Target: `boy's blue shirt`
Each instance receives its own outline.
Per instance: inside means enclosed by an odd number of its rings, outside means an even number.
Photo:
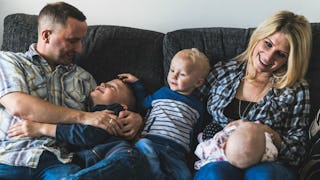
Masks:
[[[57,124],[56,133],[56,140],[59,142],[67,143],[73,146],[74,146],[82,148],[89,148],[95,145],[97,145],[105,142],[110,136],[105,130],[95,127],[89,125],[75,124]],[[97,105],[93,107],[92,112],[96,111],[109,110],[110,110],[114,111],[117,116],[121,110],[122,112],[123,108],[120,104],[114,103],[116,104],[106,105]]]
[[[57,141],[67,145],[70,150],[75,152],[74,156],[73,161],[82,167],[86,168],[96,163],[105,157],[105,155],[109,153],[118,150],[114,147],[118,147],[122,146],[124,140],[122,138],[113,136],[108,134],[105,130],[95,127],[89,125],[75,124],[57,124],[56,135],[56,139]],[[112,110],[117,116],[124,108],[119,104],[115,104],[108,105],[98,105],[93,107],[92,111]]]

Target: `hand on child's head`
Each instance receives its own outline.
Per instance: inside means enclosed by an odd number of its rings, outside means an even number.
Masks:
[[[121,73],[123,74],[118,74],[118,78],[124,82],[129,83],[133,83],[137,81],[139,79],[133,75],[129,73]]]
[[[117,78],[123,81],[123,79],[126,78],[122,75],[124,74],[119,74],[115,77]]]

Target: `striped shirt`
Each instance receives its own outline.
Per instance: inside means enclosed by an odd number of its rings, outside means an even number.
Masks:
[[[139,100],[143,104],[143,108],[146,109],[152,108],[146,117],[145,127],[142,132],[142,136],[149,135],[154,135],[169,139],[175,142],[184,147],[187,152],[191,151],[190,150],[191,135],[192,135],[194,125],[202,120],[204,110],[203,103],[196,98],[192,96],[185,96],[174,91],[173,91],[167,87],[163,87],[151,95]],[[137,96],[140,98],[144,96]],[[136,92],[137,94],[142,92]]]
[[[35,50],[35,44],[32,44],[26,53],[0,52],[0,97],[13,92],[23,92],[40,98],[48,101],[54,104],[81,110],[86,110],[86,98],[96,85],[94,78],[86,71],[77,65],[73,64],[66,66],[58,65],[53,72],[49,65]],[[32,138],[11,138],[7,137],[7,132],[11,125],[23,120],[6,111],[4,106],[0,105],[0,163],[16,166],[22,166],[36,168],[43,150],[47,150],[54,153],[61,162],[65,163],[71,161],[72,154],[66,153],[63,148],[58,145],[54,139],[48,137]]]
[[[308,133],[310,106],[309,84],[304,80],[302,80],[290,88],[277,89],[271,88],[267,93],[264,98],[255,104],[246,115],[246,119],[252,121],[259,121],[269,126],[281,135],[282,141],[277,161],[286,164],[295,165],[299,165],[306,151],[306,145],[308,138]],[[241,80],[245,74],[246,63],[242,64],[234,60],[230,60],[228,61],[220,61],[213,67],[207,78],[207,82],[205,84],[196,94],[205,100],[207,99],[207,109],[209,113],[213,117],[213,121],[223,126],[234,120],[225,116],[224,114],[224,110],[232,101],[234,99]]]

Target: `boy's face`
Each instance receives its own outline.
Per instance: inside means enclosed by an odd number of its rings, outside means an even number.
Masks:
[[[196,68],[198,67],[196,66],[192,66],[192,64],[190,60],[184,58],[181,54],[176,54],[178,55],[175,55],[171,62],[169,72],[167,77],[167,81],[169,85],[170,89],[184,95],[190,95],[194,89],[198,87],[202,84],[203,80],[200,76],[200,74]]]
[[[101,104],[108,105],[114,103],[119,103],[121,102],[121,98],[124,97],[128,90],[128,88],[122,81],[118,79],[115,79],[104,83],[102,83],[98,86],[91,92],[91,97],[94,104],[94,105]]]

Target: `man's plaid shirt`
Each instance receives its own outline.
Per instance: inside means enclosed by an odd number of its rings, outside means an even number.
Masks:
[[[49,65],[35,50],[35,44],[33,44],[26,53],[0,52],[0,97],[13,92],[23,92],[43,99],[55,104],[77,109],[86,110],[85,102],[92,89],[96,86],[96,82],[89,73],[80,67],[74,64],[67,66],[58,65],[53,72]],[[60,146],[56,144],[54,139],[48,137],[32,138],[7,138],[7,132],[9,127],[22,119],[14,116],[0,104],[0,163],[16,166],[22,166],[36,168],[43,150],[47,150],[54,153],[61,162],[70,162],[72,156],[64,151]]]

